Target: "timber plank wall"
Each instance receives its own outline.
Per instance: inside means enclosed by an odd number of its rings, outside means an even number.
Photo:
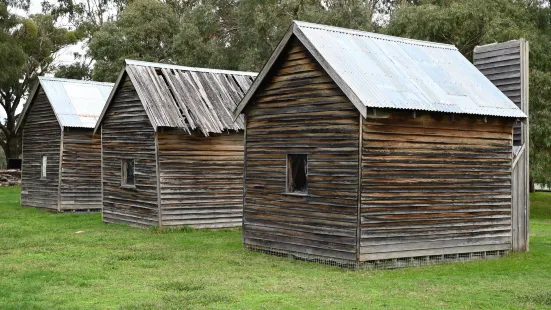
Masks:
[[[114,96],[112,103],[105,114],[101,129],[103,165],[103,218],[104,222],[121,223],[127,223],[134,226],[149,226],[158,225],[158,208],[155,135],[154,131],[137,93],[127,75]],[[135,188],[127,188],[121,187],[121,158],[135,158]]]
[[[158,151],[160,170],[161,204],[162,226],[191,226],[195,228],[216,228],[241,226],[243,194],[243,131],[218,134],[212,134],[205,138],[203,133],[195,131],[191,135],[179,129],[162,129],[158,136]]]
[[[512,101],[521,109],[523,109],[522,103],[521,60],[521,45],[519,41],[512,41],[508,42],[475,47],[473,55],[473,62],[476,67],[481,72]],[[524,143],[522,135],[521,122],[514,124],[514,145],[521,145]]]
[[[245,246],[312,254],[320,257],[350,261],[356,261],[357,202],[358,196],[359,114],[354,106],[303,46],[295,39],[285,53],[277,70],[259,90],[246,117],[246,146],[244,220],[243,238]],[[308,196],[286,195],[286,167],[287,153],[308,154]]]
[[[246,247],[257,250],[297,254],[309,259],[356,263],[393,258],[511,250],[511,157],[513,120],[489,117],[452,115],[441,113],[424,113],[386,109],[369,110],[365,119],[304,47],[294,38],[285,49],[246,110],[245,157],[245,191],[243,225],[243,240]],[[288,153],[308,154],[308,194],[303,196],[286,194],[286,157]]]
[[[54,112],[41,86],[28,113],[28,115],[23,126],[23,147],[21,203],[23,207],[33,207],[57,210],[58,206],[59,182],[59,172],[61,139],[62,131]],[[41,161],[43,155],[47,156],[47,171],[45,179],[41,179]]]
[[[71,128],[66,127],[64,131],[63,140],[63,145],[60,199],[60,211],[96,210],[101,209],[102,205],[101,186],[101,143],[99,135],[93,136],[93,129]]]
[[[361,223],[361,261],[394,258],[511,249],[511,163],[512,121],[490,117],[486,124],[482,117],[448,115],[422,113],[413,119],[412,112],[384,111],[378,109],[376,115],[371,114],[364,120],[363,133]]]

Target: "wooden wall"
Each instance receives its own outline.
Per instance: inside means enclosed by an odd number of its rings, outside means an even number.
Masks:
[[[62,132],[53,110],[42,88],[39,88],[26,117],[23,127],[23,147],[21,205],[25,207],[35,207],[56,210],[58,209],[59,167],[61,136]],[[45,179],[41,179],[41,162],[43,154],[47,156],[47,175]]]
[[[212,134],[206,138],[202,132],[195,132],[191,135],[181,130],[173,129],[162,129],[158,135],[158,148],[160,170],[162,226],[191,226],[195,228],[216,228],[241,226],[242,217],[243,189],[243,131],[219,134]]]
[[[245,245],[261,248],[310,254],[330,259],[356,260],[356,239],[358,206],[359,114],[353,105],[307,51],[295,39],[284,53],[277,68],[261,87],[246,111],[246,133],[245,188],[243,238]],[[286,194],[286,159],[288,153],[308,154],[308,194],[304,196]]]
[[[361,215],[361,261],[405,257],[511,249],[511,171],[512,121],[501,119],[488,118],[486,123],[482,117],[460,116],[420,113],[414,119],[412,112],[387,111],[377,110],[375,115],[371,114],[364,120],[363,133]]]
[[[523,105],[522,82],[522,68],[521,64],[522,60],[521,51],[521,46],[526,42],[523,40],[508,41],[510,42],[485,45],[476,47],[473,54],[474,65],[497,87],[512,101],[521,109]],[[521,123],[516,123],[514,129],[514,145],[522,145],[525,141],[523,140]]]
[[[492,44],[476,47],[474,53],[475,64],[479,70],[514,102],[529,117],[529,44],[525,39],[502,43]],[[514,251],[527,251],[529,247],[528,237],[529,231],[529,119],[515,123],[514,134],[514,145],[513,152],[517,157],[514,161],[512,180],[513,205],[512,209],[513,231],[512,246]]]
[[[108,110],[104,117],[101,130],[103,165],[103,222],[112,222],[127,223],[134,226],[147,226],[158,225],[158,207],[157,184],[155,140],[155,134],[146,113],[130,80],[126,77],[119,87]],[[121,158],[135,158],[135,174],[136,184],[135,188],[121,187]]]
[[[101,145],[99,135],[93,136],[93,129],[75,128],[70,128],[66,127],[64,131],[63,140],[62,170],[61,174],[60,211],[84,211],[101,209],[102,204],[101,195]]]

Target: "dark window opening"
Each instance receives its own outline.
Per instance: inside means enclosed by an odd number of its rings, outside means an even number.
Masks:
[[[308,173],[308,160],[306,154],[287,154],[287,191],[290,192],[303,193],[307,193],[308,185],[308,181],[307,177]]]
[[[135,174],[134,163],[134,159],[123,159],[122,162],[122,185],[128,185],[132,186],[135,185]]]

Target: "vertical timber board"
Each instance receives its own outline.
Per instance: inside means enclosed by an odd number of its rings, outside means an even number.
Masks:
[[[103,168],[104,170],[103,153],[103,126],[100,126],[100,159],[101,157],[100,165],[101,177],[100,181],[101,191],[101,206],[102,210],[101,212],[102,222],[104,222],[103,215],[104,194],[104,190],[103,185],[104,177]]]
[[[23,155],[22,172],[21,206],[25,207],[34,207],[47,209],[53,211],[57,211],[58,205],[59,183],[59,174],[61,139],[62,131],[54,112],[41,86],[32,102],[23,125],[22,150]],[[45,179],[41,179],[41,164],[42,156],[47,156],[47,174]]]
[[[242,208],[242,213],[245,208],[246,186],[246,181],[247,159],[247,116],[245,113],[244,118],[244,132],[243,145],[244,149],[243,166],[243,179],[242,183],[243,187]],[[243,217],[241,221],[242,228],[242,232],[246,230],[245,229],[245,223],[243,219]],[[244,244],[244,234],[242,233],[242,240],[242,244]]]
[[[103,173],[103,222],[124,223],[134,226],[149,227],[158,225],[158,206],[155,147],[155,132],[135,89],[127,75],[120,84],[102,121]],[[121,186],[121,159],[135,159],[135,189]]]
[[[155,139],[155,157],[156,171],[155,171],[157,195],[158,220],[158,226],[159,228],[163,226],[162,210],[161,203],[161,188],[160,177],[161,171],[160,173],[159,154],[159,131],[163,129],[158,128],[156,132],[154,133]]]
[[[476,47],[474,53],[474,65],[528,116],[529,114],[529,43],[524,39]],[[529,228],[529,156],[518,153],[520,160],[517,165],[512,171],[512,203],[513,229],[512,246],[513,251],[527,251],[529,246],[528,242]],[[522,122],[517,122],[514,126],[514,133],[513,144],[519,147],[524,145],[524,151],[527,155],[529,151],[529,118]]]
[[[358,135],[359,137],[358,160],[358,174],[359,178],[358,183],[358,193],[357,202],[358,206],[357,215],[357,219],[356,242],[356,262],[358,263],[360,262],[361,246],[361,209],[362,185],[362,165],[363,143],[363,121],[364,117],[360,113],[359,118],[359,131]]]
[[[312,258],[350,263],[356,262],[358,208],[359,112],[322,67],[296,38],[292,38],[254,96],[245,112],[247,118],[244,216],[243,221],[243,238],[245,246],[273,251],[291,252]],[[286,181],[287,154],[306,154],[308,158],[308,194],[287,193]]]
[[[453,116],[440,113],[417,113],[415,119],[411,112],[377,109],[376,114],[368,113],[363,125],[361,246],[361,261],[372,260],[510,249],[511,239],[511,176],[512,120],[496,118],[487,118],[472,116]]]
[[[101,141],[99,137],[93,135],[93,129],[83,128],[65,128],[63,135],[62,167],[60,171],[60,211],[82,211],[97,210],[101,209],[101,201],[102,197],[101,190]]]
[[[208,137],[198,131],[194,131],[190,134],[179,129],[166,128],[158,132],[158,141],[161,208],[162,224],[166,227],[179,227],[188,226],[196,228],[214,228],[237,227],[242,226],[243,190],[243,131],[216,134],[211,133]]]
[[[523,124],[524,128],[525,153],[524,164],[524,183],[526,188],[523,193],[524,197],[524,206],[521,206],[524,215],[523,228],[524,236],[523,240],[524,246],[519,250],[524,251],[529,251],[529,233],[530,227],[529,223],[530,207],[530,196],[529,192],[530,176],[529,162],[530,146],[530,139],[529,98],[529,42],[524,39],[521,39],[521,56],[522,72],[521,81],[523,86],[522,89],[522,110],[528,117]]]
[[[58,185],[57,206],[57,211],[61,213],[61,192],[62,178],[63,160],[63,156],[64,150],[63,152],[64,144],[64,129],[65,128],[61,127],[61,135],[60,142],[59,157],[60,161],[58,171]]]

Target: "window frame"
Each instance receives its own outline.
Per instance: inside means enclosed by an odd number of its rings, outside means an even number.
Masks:
[[[47,170],[48,156],[44,154],[42,154],[40,158],[40,179],[43,180],[47,179]]]
[[[134,158],[121,158],[121,187],[128,188],[136,188],[136,162]],[[132,161],[133,179],[132,178],[133,183],[128,183],[127,167],[129,161]]]
[[[286,189],[285,193],[291,195],[304,196],[308,195],[309,183],[308,176],[309,168],[308,161],[308,157],[309,157],[307,153],[287,153],[286,156]],[[292,182],[291,177],[292,179],[292,173],[290,173],[291,157],[294,156],[305,156],[306,160],[305,167],[305,176],[306,182],[305,191],[293,191],[290,187]]]

